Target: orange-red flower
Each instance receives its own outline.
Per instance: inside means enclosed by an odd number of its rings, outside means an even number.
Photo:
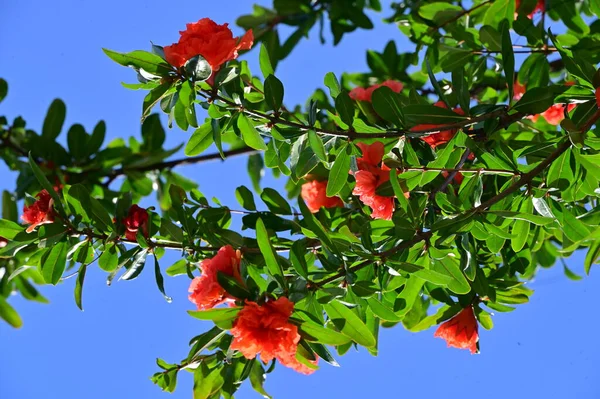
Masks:
[[[200,55],[204,57],[210,65],[213,71],[213,76],[221,67],[225,63],[238,57],[238,50],[249,50],[253,44],[254,39],[252,30],[248,30],[241,38],[234,37],[227,23],[222,25],[217,24],[209,18],[204,18],[195,23],[186,24],[186,31],[180,31],[180,38],[178,42],[164,47],[165,59],[172,65],[178,68],[184,66],[187,61],[196,56]]]
[[[448,142],[453,138],[457,131],[457,129],[452,129],[450,130],[446,130],[424,136],[421,138],[433,148]],[[411,128],[411,131],[417,131],[429,129],[434,129],[442,125],[436,124],[421,124]],[[446,104],[442,101],[439,101],[434,104],[437,107],[448,108]],[[456,114],[464,115],[464,111],[458,107],[453,110]]]
[[[478,330],[478,324],[472,306],[468,306],[455,316],[449,320],[440,325],[434,335],[434,337],[442,338],[446,340],[448,347],[453,347],[461,349],[469,349],[471,354],[478,353],[477,343],[479,339]]]
[[[522,84],[519,83],[516,79],[513,85],[513,100],[517,101],[521,99],[526,91],[526,86]]]
[[[357,158],[357,165],[359,170],[354,174],[356,180],[356,184],[353,190],[353,194],[358,196],[361,201],[372,209],[371,218],[391,220],[395,208],[394,203],[394,197],[387,197],[376,194],[376,188],[389,180],[389,174],[390,168],[383,164],[380,166],[384,152],[384,145],[380,142],[376,142],[370,145],[359,143],[358,145],[362,152],[363,157]],[[409,198],[409,193],[405,192],[405,197]]]
[[[267,363],[273,359],[277,359],[282,364],[304,374],[309,374],[315,371],[300,362],[295,358],[300,337],[297,327],[288,321],[293,311],[294,305],[287,297],[281,297],[274,301],[268,301],[261,305],[251,301],[246,301],[245,306],[240,310],[231,330],[233,338],[230,348],[241,352],[246,359],[253,359],[259,354],[263,362]]]
[[[321,207],[329,208],[338,207],[343,207],[343,202],[338,196],[328,197],[326,194],[327,181],[320,181],[315,180],[302,184],[301,195],[309,210],[314,213],[318,212]]]
[[[200,267],[202,272],[201,276],[193,279],[189,288],[189,300],[195,304],[201,310],[209,309],[226,302],[232,302],[235,298],[231,297],[218,282],[217,275],[219,271],[235,278],[242,282],[240,272],[241,252],[228,245],[221,248],[213,258],[203,260]]]
[[[0,237],[0,248],[3,248],[4,247],[8,244],[8,240],[3,237]]]
[[[397,93],[401,92],[403,88],[403,84],[400,82],[391,80],[387,80],[382,83],[374,85],[367,88],[357,87],[353,89],[349,92],[349,96],[353,99],[358,101],[362,101],[371,102],[373,93],[375,90],[383,86],[387,86],[392,90]]]
[[[559,125],[564,118],[564,112],[565,104],[554,104],[541,114],[530,116],[529,118],[535,122],[538,120],[540,115],[543,116],[548,123],[554,125]],[[575,108],[576,104],[567,104],[567,111],[569,112]]]
[[[543,12],[545,8],[545,0],[538,0],[535,8],[534,9],[528,16],[529,19],[532,19],[534,14],[537,12]],[[521,3],[521,0],[516,0],[515,2],[516,10],[518,11],[520,7]]]
[[[137,233],[139,229],[142,229],[143,235],[148,238],[149,233],[149,229],[148,222],[149,216],[147,210],[138,206],[134,204],[130,208],[127,216],[123,219],[123,223],[126,228],[125,234],[125,238],[130,241],[137,241]]]
[[[24,222],[30,224],[26,231],[29,233],[33,231],[37,226],[54,222],[53,199],[45,188],[36,195],[37,200],[31,206],[24,206],[21,218]]]

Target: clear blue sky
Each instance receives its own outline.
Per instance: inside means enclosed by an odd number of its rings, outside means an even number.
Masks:
[[[443,340],[433,338],[433,330],[412,335],[399,327],[380,333],[380,354],[376,359],[363,350],[339,358],[341,369],[324,364],[319,371],[308,378],[281,367],[268,377],[265,388],[277,399],[312,398],[430,397],[543,398],[600,398],[598,358],[600,354],[597,301],[600,284],[600,269],[592,269],[592,276],[577,283],[566,279],[560,266],[542,271],[530,287],[536,291],[530,303],[519,307],[514,313],[494,315],[495,329],[481,332],[481,355],[473,356],[466,351],[447,349]],[[43,305],[14,298],[10,300],[24,318],[24,327],[16,331],[0,323],[0,399],[191,398],[191,374],[181,372],[178,389],[171,397],[152,384],[149,378],[156,370],[155,356],[175,363],[187,354],[187,340],[211,327],[188,316],[185,311],[194,308],[187,300],[188,279],[183,276],[165,279],[167,292],[175,300],[167,305],[155,285],[151,267],[136,280],[105,285],[105,274],[92,267],[87,274],[84,290],[84,312],[78,311],[73,299],[73,278],[58,286],[41,288],[52,304]],[[109,137],[140,136],[139,120],[143,93],[125,90],[118,82],[135,80],[134,73],[111,62],[101,51],[101,47],[124,51],[148,48],[150,40],[166,45],[176,40],[186,23],[208,16],[219,22],[234,22],[238,15],[249,12],[253,1],[242,0],[202,1],[44,1],[23,0],[2,2],[0,32],[1,76],[9,82],[9,97],[0,106],[0,114],[11,118],[21,114],[37,132],[52,98],[61,97],[68,107],[67,124],[82,123],[90,130],[100,118],[107,122]],[[380,49],[392,37],[401,49],[409,44],[395,27],[378,22],[382,15],[376,17],[376,30],[352,33],[336,48],[320,45],[315,31],[279,68],[277,75],[286,85],[286,103],[303,103],[315,87],[321,86],[325,72],[366,71],[365,49]],[[234,189],[241,184],[251,185],[245,171],[245,158],[235,158],[226,162],[180,168],[181,173],[199,182],[201,190],[209,197],[217,196],[224,204],[235,206]],[[15,176],[0,164],[0,189],[13,189]],[[168,131],[168,143],[174,145],[187,140],[188,134],[175,129]],[[575,272],[582,273],[581,254],[566,261]],[[247,383],[238,394],[238,398],[258,398]],[[172,253],[161,262],[164,269],[178,258]],[[257,73],[256,51],[247,55]],[[267,179],[268,184],[279,188],[282,183]]]

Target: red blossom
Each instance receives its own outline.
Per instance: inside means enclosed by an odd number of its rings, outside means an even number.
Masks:
[[[33,231],[37,226],[54,222],[54,218],[55,214],[53,208],[53,199],[45,188],[36,195],[37,200],[31,206],[24,206],[21,218],[25,223],[30,224],[26,231],[29,233]]]
[[[464,175],[460,172],[458,172],[454,175],[453,180],[456,184],[460,186],[462,183],[464,179]],[[442,171],[442,175],[445,179],[446,178],[448,177],[450,173],[447,171]]]
[[[422,139],[432,147],[430,148],[435,148],[440,145],[444,144],[448,142],[453,138],[457,131],[457,129],[452,129],[450,130],[446,130],[424,136]],[[434,129],[442,125],[434,124],[421,124],[411,128],[411,131],[417,131],[429,129]],[[448,108],[446,104],[442,101],[439,101],[434,104],[437,107]],[[457,107],[453,111],[460,115],[464,115],[464,111]]]
[[[373,92],[377,89],[384,86],[389,87],[393,91],[397,93],[401,92],[403,88],[403,84],[400,82],[391,80],[387,80],[382,83],[374,85],[367,88],[357,87],[353,89],[349,92],[349,96],[353,99],[357,101],[362,101],[371,102],[372,98]]]
[[[521,99],[526,91],[526,86],[522,84],[519,83],[516,79],[513,85],[513,100],[517,101]]]
[[[446,340],[448,347],[453,347],[461,349],[469,349],[472,354],[478,353],[477,343],[479,339],[478,330],[478,324],[472,306],[468,306],[455,316],[449,320],[440,325],[434,335],[434,337],[438,337]]]
[[[357,165],[359,170],[354,174],[356,180],[356,184],[352,194],[359,196],[360,201],[372,209],[371,217],[378,219],[391,220],[395,208],[394,203],[394,197],[387,197],[376,194],[376,188],[389,180],[389,174],[390,168],[383,164],[380,166],[384,152],[384,147],[382,142],[376,142],[370,145],[359,143],[358,146],[361,149],[363,157],[357,158]],[[405,197],[409,198],[409,193],[405,192]]]
[[[178,68],[183,66],[187,61],[196,56],[200,55],[204,57],[210,65],[213,71],[213,77],[222,65],[229,61],[238,58],[238,50],[248,50],[252,47],[254,39],[252,30],[248,30],[242,38],[234,37],[227,23],[222,25],[217,24],[209,18],[204,18],[195,23],[186,24],[186,30],[180,32],[180,38],[178,42],[164,47],[165,59],[172,65]]]
[[[328,197],[326,194],[327,181],[320,181],[314,180],[303,184],[302,186],[301,195],[309,210],[314,213],[318,212],[321,207],[329,208],[338,207],[343,207],[344,203],[338,196]]]
[[[135,204],[130,207],[127,216],[123,220],[123,224],[126,226],[125,237],[128,241],[137,241],[137,233],[140,228],[142,229],[143,235],[147,238],[149,234],[149,228],[148,223],[149,215],[147,209],[142,208]]]
[[[216,278],[219,271],[233,277],[242,282],[240,272],[241,252],[228,245],[221,248],[213,258],[203,260],[200,267],[202,272],[201,276],[193,279],[189,288],[189,300],[195,304],[200,310],[204,310],[212,308],[226,302],[233,302],[235,298],[232,298],[221,286]]]
[[[300,362],[295,358],[300,337],[297,327],[288,321],[295,305],[288,298],[282,297],[274,301],[268,301],[261,305],[251,301],[246,301],[245,305],[239,312],[231,330],[233,338],[230,348],[241,352],[246,359],[253,359],[260,354],[261,360],[266,364],[275,358],[283,365],[304,374],[310,374],[315,371]]]
[[[6,238],[2,237],[0,237],[0,248],[2,248],[6,246],[7,246],[8,242],[8,240]]]
[[[541,114],[531,116],[527,117],[536,123],[540,115],[544,117],[547,122],[552,125],[559,125],[564,118],[564,114],[565,104],[554,104]],[[567,104],[567,112],[569,112],[575,108],[577,104]]]

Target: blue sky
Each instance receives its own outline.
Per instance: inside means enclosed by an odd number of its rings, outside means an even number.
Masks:
[[[481,331],[481,355],[473,356],[466,351],[446,348],[443,340],[433,338],[433,330],[412,335],[399,327],[380,333],[380,354],[376,359],[363,350],[338,358],[341,368],[325,365],[309,378],[280,367],[267,378],[266,389],[276,398],[326,398],[409,397],[419,393],[434,397],[541,398],[549,397],[600,398],[598,359],[600,355],[596,306],[600,270],[592,269],[592,276],[576,283],[565,278],[560,266],[542,272],[529,286],[536,291],[530,302],[510,314],[496,314],[493,331]],[[182,373],[177,391],[169,397],[148,379],[156,370],[156,356],[175,363],[187,354],[189,339],[211,327],[185,314],[193,305],[187,301],[188,278],[166,278],[166,289],[174,303],[167,304],[155,286],[153,273],[150,267],[136,280],[105,285],[105,273],[90,267],[84,288],[84,312],[78,311],[73,299],[73,278],[56,287],[41,287],[51,304],[43,305],[12,297],[11,301],[24,318],[24,327],[16,331],[0,323],[0,397],[9,399],[172,398],[191,398],[192,374]],[[0,29],[1,76],[9,82],[9,96],[0,106],[0,114],[11,118],[22,114],[31,129],[40,130],[45,111],[54,97],[61,97],[67,104],[67,124],[82,123],[90,130],[100,118],[107,122],[109,138],[140,135],[139,120],[143,93],[125,90],[118,82],[135,80],[134,73],[111,62],[101,51],[101,46],[120,51],[149,48],[150,43],[171,44],[185,24],[207,16],[220,23],[233,22],[240,15],[249,12],[253,1],[240,0],[204,1],[107,1],[99,2],[56,0],[49,2],[22,0],[15,2],[3,2]],[[286,84],[286,104],[303,104],[327,72],[366,71],[365,50],[370,47],[380,51],[391,37],[401,50],[409,45],[397,28],[382,24],[378,15],[374,31],[360,31],[347,36],[338,47],[321,46],[314,31],[278,69],[277,76]],[[241,184],[251,185],[245,171],[246,159],[238,157],[227,161],[180,168],[179,172],[197,181],[205,195],[218,197],[223,203],[235,207],[234,189]],[[0,189],[13,189],[15,176],[0,164]],[[187,140],[189,134],[175,129],[168,131],[168,143],[171,147]],[[579,254],[566,261],[570,268],[581,274],[583,257]],[[241,389],[238,398],[259,398],[248,385]],[[177,259],[177,254],[169,254],[160,262],[164,270]],[[256,51],[245,55],[258,74]],[[279,188],[282,183],[268,178],[266,184]]]

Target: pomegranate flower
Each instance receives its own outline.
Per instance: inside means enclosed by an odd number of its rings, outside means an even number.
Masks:
[[[212,68],[213,76],[225,63],[238,57],[238,50],[248,50],[252,47],[254,39],[252,30],[248,30],[242,38],[234,37],[227,24],[219,25],[208,18],[204,18],[195,23],[186,24],[186,30],[180,32],[180,38],[178,42],[164,47],[165,59],[172,65],[178,68],[184,66],[187,61],[196,56],[200,55],[205,58]]]
[[[26,231],[29,233],[33,231],[37,226],[54,222],[54,218],[55,214],[53,208],[53,200],[48,191],[44,189],[36,195],[37,200],[31,206],[24,206],[21,218],[25,223],[30,224]]]
[[[201,267],[202,275],[193,279],[189,288],[189,300],[195,304],[199,310],[204,310],[212,308],[226,302],[232,302],[236,299],[231,297],[218,282],[217,275],[219,271],[235,278],[242,282],[240,274],[241,251],[235,250],[229,245],[220,248],[214,258],[202,260]]]
[[[477,343],[479,339],[478,332],[478,324],[472,306],[468,306],[455,316],[449,320],[440,325],[433,336],[446,340],[448,347],[453,347],[461,349],[469,349],[472,354],[478,353]]]
[[[230,348],[241,352],[246,359],[253,359],[260,354],[261,359],[265,364],[276,358],[283,365],[304,374],[310,374],[315,371],[300,362],[295,358],[300,337],[297,327],[288,321],[295,305],[287,298],[281,297],[274,301],[268,301],[261,305],[251,301],[246,301],[245,305],[239,312],[231,330],[233,338]]]
[[[137,241],[137,233],[139,229],[142,229],[143,235],[147,238],[149,234],[149,227],[148,223],[149,215],[147,209],[142,208],[135,204],[130,207],[127,216],[123,220],[123,224],[126,226],[125,237],[128,241]]]
[[[315,180],[302,184],[301,195],[309,210],[314,213],[318,212],[321,207],[329,208],[338,207],[343,207],[343,202],[338,196],[328,197],[326,194],[327,181],[318,181]]]
[[[382,83],[374,85],[367,88],[357,87],[353,89],[349,92],[349,96],[353,99],[357,101],[362,101],[371,102],[372,98],[373,92],[377,89],[384,86],[389,87],[393,91],[397,93],[401,92],[403,88],[403,84],[400,82],[391,80],[387,80]]]
[[[359,170],[354,174],[356,180],[356,184],[352,194],[359,196],[360,201],[372,209],[371,217],[378,219],[391,220],[395,208],[394,203],[394,197],[387,197],[376,194],[376,189],[382,184],[389,180],[389,173],[390,169],[385,164],[381,164],[384,152],[384,145],[380,142],[376,142],[370,145],[359,143],[358,146],[362,150],[363,156],[357,159],[357,165]],[[405,197],[409,198],[409,193],[405,192]]]
[[[540,115],[544,117],[547,122],[552,125],[559,125],[564,118],[565,104],[554,104],[541,114],[531,116],[527,117],[536,123]],[[572,111],[576,106],[576,104],[569,104],[565,106],[568,112]]]

